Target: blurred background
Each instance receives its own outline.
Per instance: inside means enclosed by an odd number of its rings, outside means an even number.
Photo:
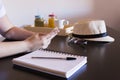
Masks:
[[[34,23],[35,15],[39,14],[46,20],[48,19],[48,15],[51,13],[54,13],[56,15],[58,19],[65,19],[69,20],[71,24],[73,24],[78,21],[80,20],[87,19],[101,19],[105,20],[107,26],[108,25],[110,27],[115,28],[115,29],[120,31],[120,10],[119,8],[120,4],[120,0],[3,0],[7,13],[8,16],[13,23],[14,24],[18,26],[29,25],[33,25]]]

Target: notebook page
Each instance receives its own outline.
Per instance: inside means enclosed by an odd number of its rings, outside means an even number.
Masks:
[[[23,63],[22,66],[28,67],[31,68],[31,67],[41,71],[51,73],[55,75],[66,76],[66,75],[68,76],[72,75],[72,72],[73,74],[76,70],[80,69],[78,68],[84,64],[82,63],[86,63],[86,57],[78,56],[70,55],[62,53],[55,52],[42,50],[38,50],[34,52],[28,54],[15,59],[13,60],[16,61],[17,61],[16,63],[16,65],[18,61],[19,66],[20,65],[22,64],[20,63]],[[51,59],[33,59],[30,57],[74,57],[77,59],[75,60],[70,60],[68,61],[69,60],[65,60],[53,59],[55,60]]]

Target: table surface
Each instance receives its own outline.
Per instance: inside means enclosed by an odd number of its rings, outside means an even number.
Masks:
[[[65,40],[67,40],[67,37],[60,36],[56,36],[52,41],[48,48],[47,49],[58,51],[66,52],[70,54],[80,55],[83,56],[87,56],[87,64],[84,66],[79,70],[72,76],[67,80],[120,80],[120,45],[120,33],[112,29],[108,28],[108,34],[113,37],[115,38],[115,42],[111,43],[95,43],[89,44],[84,46],[84,48],[79,44],[75,44],[69,43]],[[26,54],[27,53],[23,53],[23,54],[16,55],[0,59],[0,80],[66,80],[66,79],[59,77],[55,76],[40,72],[39,73],[31,72],[14,68],[12,63],[12,59],[19,56]]]

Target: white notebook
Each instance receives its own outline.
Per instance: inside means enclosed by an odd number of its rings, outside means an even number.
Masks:
[[[13,64],[24,67],[35,70],[43,72],[54,75],[66,78],[69,78],[71,76],[85,64],[87,63],[87,57],[82,56],[78,56],[72,55],[66,53],[58,52],[44,50],[40,49],[42,50],[38,50],[27,54],[17,58],[15,58],[12,60]],[[37,59],[35,58],[35,59],[31,57],[45,57],[51,58],[50,57],[54,58],[52,57],[57,58],[61,58],[72,57],[76,58],[76,60],[72,60],[56,59],[47,59],[37,58]]]

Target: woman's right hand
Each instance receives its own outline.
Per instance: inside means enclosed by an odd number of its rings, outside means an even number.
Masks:
[[[56,29],[53,29],[50,33],[46,34],[37,33],[33,35],[25,40],[28,44],[28,48],[29,48],[28,52],[34,51],[39,49],[42,48],[44,49],[47,48],[53,38],[57,35],[59,31],[58,28],[54,28]]]

